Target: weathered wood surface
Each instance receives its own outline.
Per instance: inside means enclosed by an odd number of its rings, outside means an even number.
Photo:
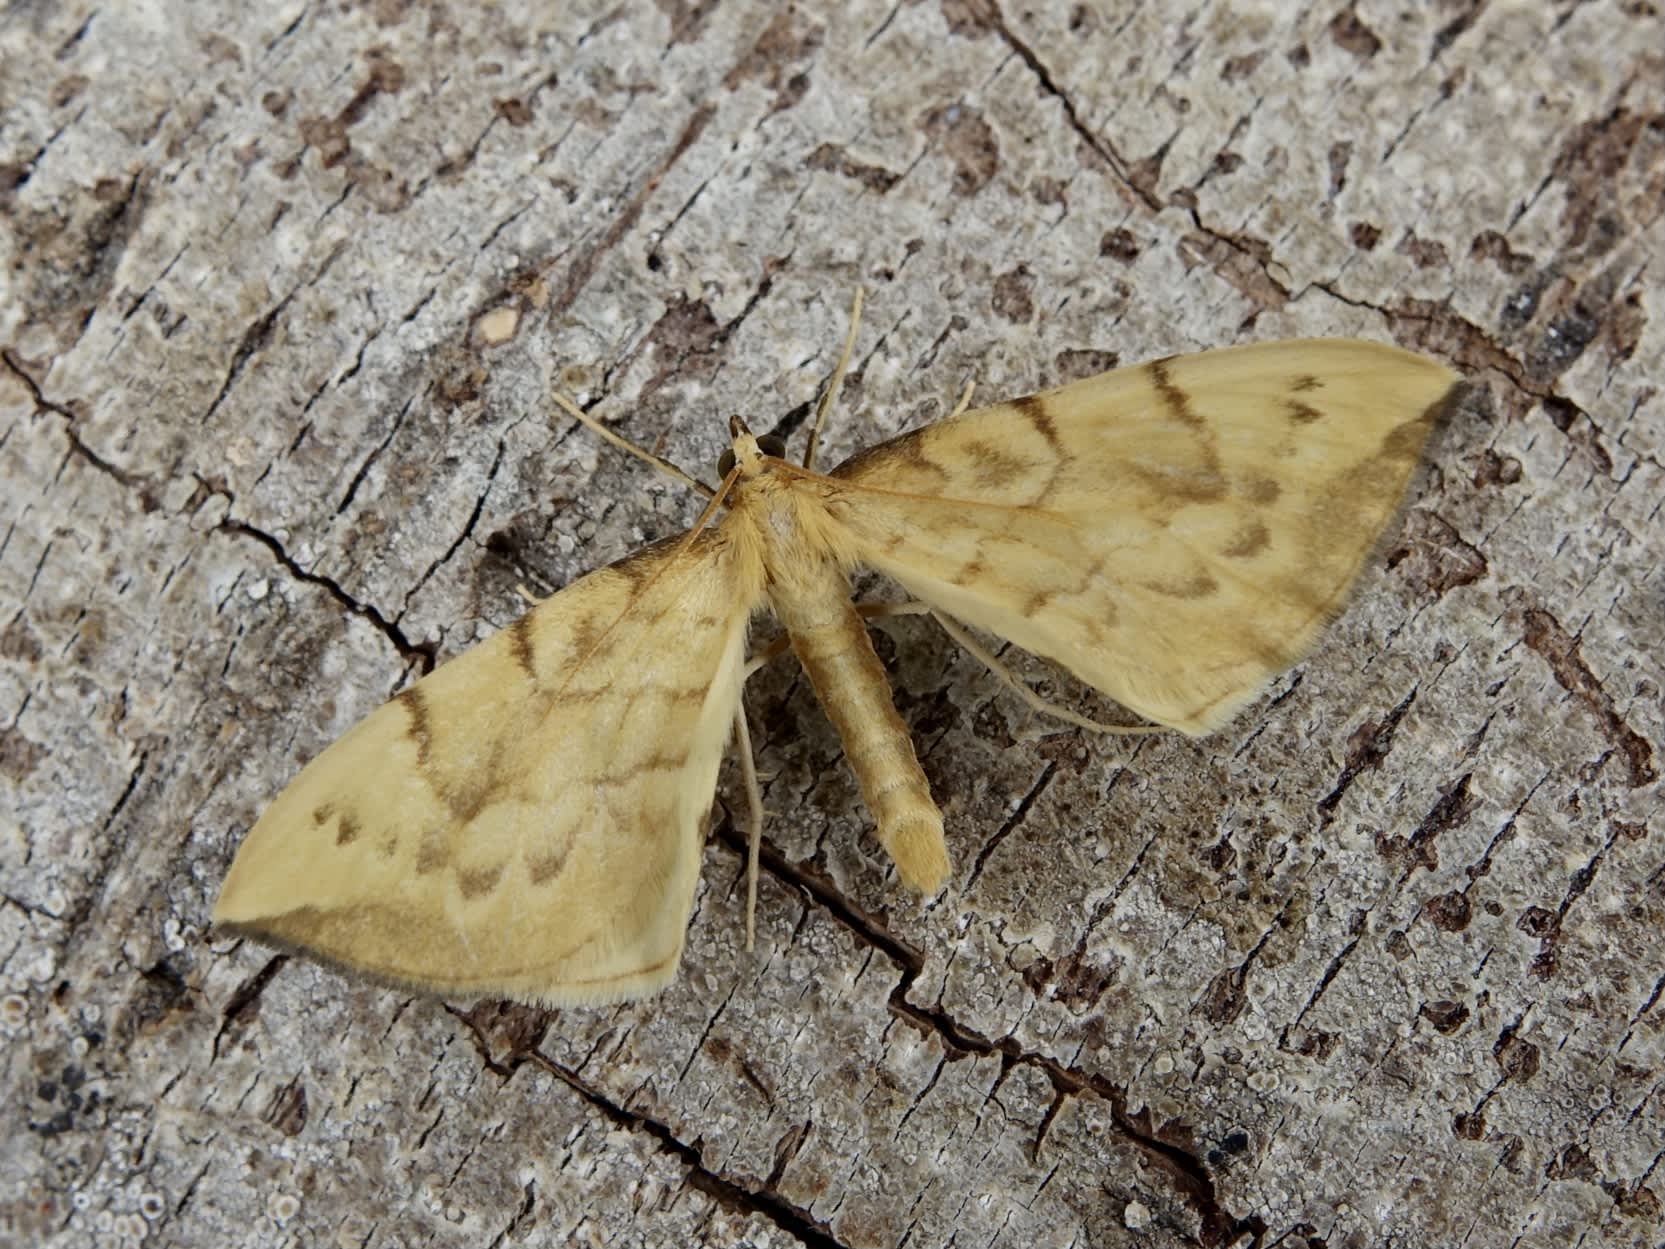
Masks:
[[[1665,203],[1665,29],[1649,2],[1268,6],[864,5],[107,5],[80,1],[0,14],[0,493],[0,1028],[5,1031],[0,1239],[13,1244],[594,1245],[1656,1245],[1665,1234],[1665,821],[1660,811],[1665,632],[1661,203]],[[880,645],[950,823],[954,890],[923,908],[888,875],[825,720],[787,662],[751,690],[772,819],[756,958],[740,954],[740,861],[720,807],[682,978],[659,999],[608,1011],[456,1010],[364,985],[205,931],[215,888],[244,829],[301,762],[431,662],[514,618],[517,581],[545,590],[688,522],[697,502],[551,413],[551,382],[597,397],[625,432],[707,472],[733,410],[767,425],[817,393],[861,283],[872,309],[831,437],[833,457],[941,413],[968,377],[997,398],[1151,355],[1292,333],[1361,333],[1440,354],[1474,379],[1474,395],[1438,438],[1402,526],[1323,645],[1240,721],[1211,741],[1102,742],[1037,722],[922,620],[883,624]],[[1027,661],[1022,671],[1068,699],[1080,692]]]

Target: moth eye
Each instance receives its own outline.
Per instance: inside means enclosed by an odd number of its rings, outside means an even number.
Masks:
[[[718,463],[718,476],[725,479],[735,468],[736,462],[732,449],[723,451]]]
[[[765,455],[777,458],[784,458],[786,453],[786,444],[784,439],[775,435],[760,435],[757,440],[760,449]]]

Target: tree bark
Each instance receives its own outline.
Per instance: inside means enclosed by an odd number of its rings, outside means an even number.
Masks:
[[[1608,2],[1267,7],[706,4],[105,6],[75,1],[0,14],[0,424],[0,1027],[6,1031],[0,1241],[16,1244],[1075,1246],[1656,1245],[1665,1234],[1665,830],[1659,779],[1665,736],[1665,401],[1660,395],[1665,33],[1656,5]],[[542,593],[691,522],[701,501],[578,429],[547,402],[553,384],[580,395],[626,435],[708,478],[735,411],[761,430],[802,414],[831,370],[857,285],[870,307],[829,434],[826,462],[948,411],[968,379],[991,401],[1165,353],[1303,333],[1367,335],[1447,359],[1473,387],[1434,442],[1404,517],[1319,648],[1220,735],[1109,742],[1038,720],[922,618],[881,622],[875,638],[948,824],[954,884],[930,905],[905,893],[878,850],[833,734],[789,659],[747,687],[770,815],[756,954],[743,953],[743,802],[725,773],[681,976],[656,999],[597,1011],[438,1003],[361,983],[208,930],[214,894],[243,832],[299,765],[412,678],[518,615],[517,583]],[[1009,654],[1027,680],[1090,712],[1093,700],[1043,664]]]

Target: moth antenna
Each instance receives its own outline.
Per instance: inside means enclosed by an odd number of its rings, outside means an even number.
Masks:
[[[713,489],[667,460],[644,449],[606,427],[576,404],[558,391],[551,391],[551,397],[558,406],[609,443],[645,461],[709,499],[713,495]]]
[[[850,324],[845,344],[830,381],[817,407],[816,417],[809,436],[803,463],[805,468],[813,470],[820,437],[827,415],[837,395],[852,357],[860,321],[864,298],[864,292],[858,284],[855,291],[852,306]]]
[[[748,725],[742,698],[736,708],[736,732],[738,753],[748,803],[750,824],[747,855],[747,894],[745,932],[745,949],[749,955],[755,948],[755,918],[758,888],[760,845],[764,816],[762,797],[756,771]]]

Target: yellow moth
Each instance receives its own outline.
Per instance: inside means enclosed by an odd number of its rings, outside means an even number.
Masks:
[[[1235,347],[1122,368],[1041,394],[955,415],[862,452],[825,475],[814,470],[814,448],[850,344],[819,409],[802,467],[734,417],[721,481],[695,528],[579,579],[395,697],[308,764],[251,829],[227,875],[213,918],[219,927],[416,990],[561,1005],[619,1000],[656,991],[672,979],[681,954],[720,763],[731,734],[737,734],[756,836],[761,814],[741,704],[749,620],[764,606],[774,612],[836,728],[884,847],[907,886],[933,894],[950,875],[942,821],[847,582],[860,565],[890,576],[992,666],[958,623],[973,625],[1060,665],[1152,724],[1199,736],[1220,726],[1306,650],[1334,612],[1393,514],[1456,376],[1434,360],[1362,340],[1318,339]]]

